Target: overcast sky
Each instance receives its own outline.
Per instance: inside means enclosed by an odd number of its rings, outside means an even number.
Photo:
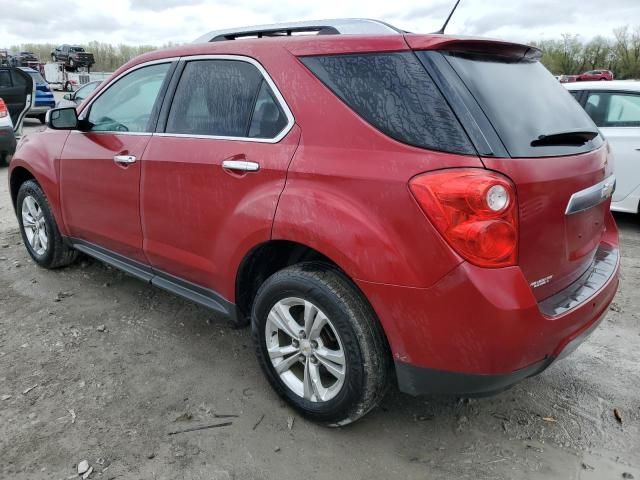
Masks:
[[[369,0],[363,1],[341,0],[326,0],[301,2],[292,0],[93,0],[0,0],[0,48],[21,43],[82,43],[94,40],[115,43],[160,45],[169,42],[189,42],[210,30],[240,26],[287,21],[348,17],[376,18],[413,32],[430,32],[438,29],[455,0]],[[628,24],[640,24],[640,0],[463,0],[446,33],[489,36],[517,41],[525,41],[559,37],[563,33],[579,34],[587,39],[599,34],[611,37],[612,29]]]

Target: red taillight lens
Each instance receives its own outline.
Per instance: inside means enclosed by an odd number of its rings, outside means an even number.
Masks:
[[[496,173],[480,169],[453,169],[420,175],[412,179],[409,184],[410,189],[420,206],[434,225],[447,241],[463,258],[478,266],[494,268],[516,265],[517,259],[517,204],[514,186],[507,178]]]
[[[0,98],[0,118],[3,118],[8,116],[9,114],[7,107],[3,100],[3,99]]]

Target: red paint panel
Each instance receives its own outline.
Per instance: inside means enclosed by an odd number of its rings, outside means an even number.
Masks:
[[[516,186],[519,205],[519,254],[518,263],[529,283],[552,276],[548,284],[533,289],[537,299],[547,298],[576,280],[587,268],[592,261],[605,229],[605,217],[609,210],[610,200],[586,211],[570,215],[565,213],[571,195],[599,183],[612,173],[612,165],[607,156],[607,148],[604,146],[598,150],[584,154],[565,157],[551,157],[507,159],[482,158],[487,167],[505,174],[510,177]]]
[[[472,374],[506,374],[530,365],[549,356],[557,356],[565,346],[605,313],[616,292],[618,284],[617,272],[602,289],[587,302],[559,317],[549,318],[542,315],[526,279],[518,267],[499,269],[483,269],[465,262],[429,289],[408,288],[358,281],[358,285],[370,301],[383,325],[395,359],[421,367]],[[612,235],[612,240],[617,243],[617,235]]]
[[[63,218],[70,236],[95,243],[105,248],[138,261],[147,263],[142,251],[142,232],[140,222],[139,206],[140,160],[151,135],[134,135],[90,132],[86,133],[75,131],[69,135],[61,157],[60,170],[60,183]],[[135,163],[127,166],[116,164],[112,158],[116,155],[133,155],[139,160]]]
[[[143,227],[145,238],[144,251],[152,266],[163,271],[216,291],[232,302],[235,297],[235,279],[237,269],[243,257],[252,247],[269,239],[278,198],[284,187],[287,167],[298,144],[299,130],[295,128],[278,144],[225,140],[153,136],[143,160],[141,202]],[[231,159],[257,162],[261,165],[258,172],[238,174],[222,169],[222,161]]]

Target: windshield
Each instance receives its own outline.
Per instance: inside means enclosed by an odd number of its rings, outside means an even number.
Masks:
[[[445,57],[461,78],[493,126],[511,157],[530,157],[557,156],[584,153],[599,147],[603,141],[594,123],[566,89],[538,61],[472,54],[446,53]],[[584,132],[596,132],[591,137]],[[546,138],[556,141],[539,141]],[[571,133],[580,132],[577,136]]]

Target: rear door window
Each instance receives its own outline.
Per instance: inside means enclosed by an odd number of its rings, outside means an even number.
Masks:
[[[256,67],[248,62],[233,60],[212,60],[191,61],[186,64],[174,96],[167,121],[166,132],[170,133],[227,137],[248,137],[257,96],[263,81],[263,77]]]
[[[566,89],[555,79],[545,67],[536,60],[528,59],[452,52],[442,54],[460,77],[477,102],[497,133],[511,157],[529,157],[558,156],[583,153],[593,150],[602,144],[602,139],[594,123]],[[572,132],[587,132],[593,135],[591,140],[584,141],[591,135],[571,137],[565,134]],[[540,142],[541,138],[554,138],[553,145]],[[429,55],[435,52],[419,52],[418,55]]]
[[[445,99],[413,52],[394,52],[392,53],[356,54],[305,57],[300,60],[331,90],[348,106],[366,121],[379,130],[398,141],[418,147],[461,154],[476,154],[475,150],[465,132]]]

